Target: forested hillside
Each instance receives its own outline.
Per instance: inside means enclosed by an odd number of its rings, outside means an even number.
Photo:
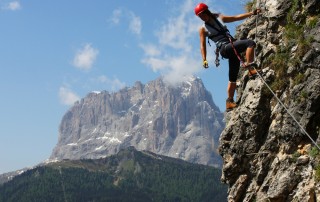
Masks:
[[[90,160],[65,161],[53,163],[30,170],[16,177],[11,181],[5,184],[0,187],[0,201],[109,201],[220,201],[227,201],[227,187],[220,183],[221,171],[212,167],[188,163],[184,161],[162,156],[147,152],[140,152],[131,147],[121,151],[116,155],[104,159]]]

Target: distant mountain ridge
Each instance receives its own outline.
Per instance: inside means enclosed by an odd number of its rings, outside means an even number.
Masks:
[[[58,143],[54,149],[50,158],[51,160],[74,159],[94,159],[108,156],[116,153],[122,148],[133,146],[139,150],[147,150],[155,153],[185,160],[194,163],[217,166],[221,166],[221,158],[217,152],[219,138],[220,134],[224,127],[223,115],[213,101],[211,95],[205,88],[201,80],[196,77],[189,77],[183,82],[176,86],[171,86],[165,83],[161,77],[144,85],[140,82],[136,82],[134,86],[129,88],[125,88],[115,93],[110,93],[106,91],[98,92],[92,92],[75,104],[64,116],[61,122],[59,130],[59,138]]]
[[[159,155],[146,151],[138,151],[131,147],[121,150],[118,154],[105,158],[90,160],[65,160],[40,166],[27,171],[8,182],[0,186],[0,201],[110,201],[217,201],[222,202],[227,200],[227,186],[220,183],[221,170],[213,167],[188,163],[182,160]]]

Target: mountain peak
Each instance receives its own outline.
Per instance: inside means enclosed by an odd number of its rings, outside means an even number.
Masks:
[[[201,80],[196,77],[187,77],[185,81],[175,85],[174,86],[166,82],[161,77],[149,82],[145,85],[138,81],[131,87],[124,88],[117,92],[110,93],[106,91],[102,91],[98,93],[90,93],[73,106],[64,116],[61,122],[59,132],[59,141],[50,158],[53,159],[66,159],[99,158],[111,155],[126,147],[133,146],[140,150],[146,150],[176,158],[180,158],[191,162],[217,166],[221,165],[221,160],[217,153],[218,142],[219,136],[224,126],[223,115],[213,102],[211,94],[205,88]]]

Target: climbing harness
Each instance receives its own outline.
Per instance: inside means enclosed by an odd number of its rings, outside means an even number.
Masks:
[[[257,70],[255,66],[252,66],[252,67],[257,73],[259,77],[260,77],[263,82],[267,87],[280,104],[291,117],[296,123],[300,128],[300,129],[311,141],[320,151],[320,147],[319,146],[308,133],[297,120],[284,104],[278,97],[267,83],[265,79],[263,77]],[[258,22],[259,12],[256,16],[256,22],[255,33],[256,33],[255,37],[255,41],[256,43],[257,35],[257,30]],[[260,3],[258,0],[258,5],[257,7],[259,8]],[[253,58],[256,58],[256,54],[255,52],[255,57]]]
[[[214,26],[209,24],[210,23],[205,23],[206,26],[216,31],[216,34],[214,34],[208,37],[208,43],[210,47],[211,45],[209,39],[210,39],[215,42],[216,46],[215,54],[216,58],[215,59],[215,64],[217,68],[220,64],[219,53],[219,51],[222,46],[222,45],[226,44],[230,41],[236,40],[231,36],[231,35],[228,29],[224,26],[221,23],[216,17],[213,17],[213,19],[218,28]]]
[[[220,64],[219,53],[219,49],[224,45],[228,43],[230,43],[235,54],[239,60],[242,68],[250,68],[248,67],[255,64],[246,65],[241,57],[237,51],[234,45],[233,41],[235,41],[235,40],[231,35],[228,29],[224,26],[215,18],[213,18],[215,22],[219,27],[219,29],[207,23],[204,23],[208,26],[217,31],[217,34],[209,37],[207,37],[214,41],[215,41],[214,38],[220,35],[224,37],[220,37],[216,43],[216,47],[215,54],[216,55],[215,62],[216,67],[218,67]],[[208,44],[211,46],[209,39],[208,40]],[[224,41],[224,40],[226,37],[228,41]]]

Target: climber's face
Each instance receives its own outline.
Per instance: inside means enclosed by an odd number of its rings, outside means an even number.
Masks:
[[[204,22],[210,21],[209,20],[210,16],[205,12],[203,12],[198,15]]]

